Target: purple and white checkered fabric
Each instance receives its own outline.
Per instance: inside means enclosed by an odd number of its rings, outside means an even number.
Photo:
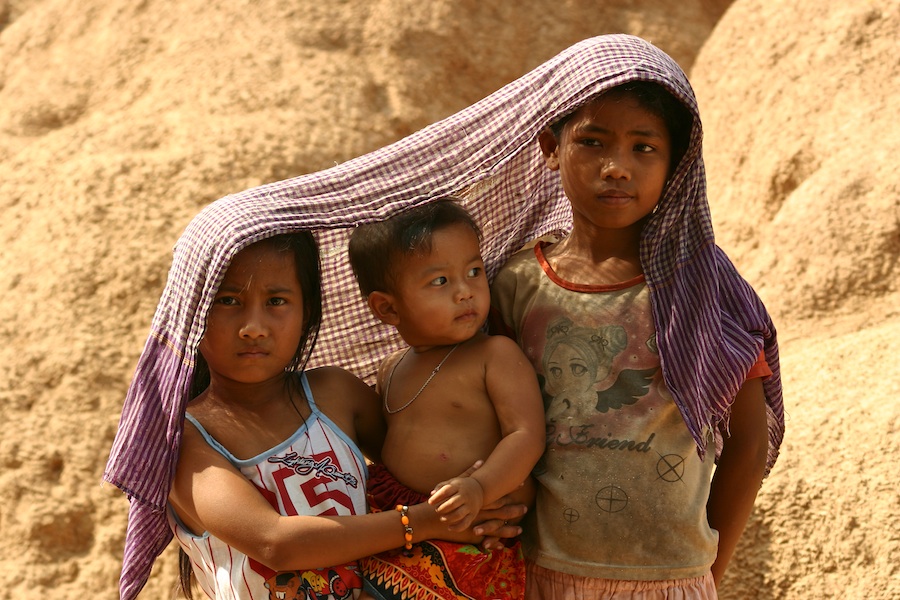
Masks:
[[[761,302],[714,244],[701,151],[701,130],[694,94],[683,72],[670,57],[643,40],[622,34],[586,39],[474,105],[396,143],[327,170],[251,189],[213,202],[192,221],[176,245],[172,268],[126,400],[104,478],[124,490],[132,500],[121,583],[121,598],[134,598],[144,585],[153,562],[171,538],[164,512],[182,433],[184,412],[197,349],[214,293],[233,256],[245,246],[266,237],[298,229],[315,230],[323,258],[325,320],[311,365],[338,364],[371,381],[380,358],[401,345],[394,331],[377,323],[369,314],[345,258],[349,227],[383,218],[450,193],[460,197],[484,230],[483,252],[490,278],[523,243],[545,234],[568,232],[572,219],[556,173],[545,168],[535,137],[542,128],[605,90],[630,80],[656,80],[684,102],[695,116],[691,146],[667,188],[659,208],[647,226],[640,250],[651,294],[665,378],[701,452],[705,451],[705,432],[717,429],[727,417],[730,402],[762,349],[775,375],[765,380],[770,422],[769,469],[777,456],[784,429],[778,354],[774,328]]]

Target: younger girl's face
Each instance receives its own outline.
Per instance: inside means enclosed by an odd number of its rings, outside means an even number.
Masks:
[[[200,351],[208,364],[212,380],[249,384],[260,383],[283,377],[284,370],[293,360],[303,333],[304,323],[304,307],[301,287],[296,275],[294,256],[291,252],[280,252],[264,240],[241,251],[232,262],[220,286],[208,316],[206,331],[200,345]]]

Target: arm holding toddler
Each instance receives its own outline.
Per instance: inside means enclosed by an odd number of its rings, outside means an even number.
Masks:
[[[208,531],[231,546],[277,571],[313,568],[347,562],[372,554],[402,546],[405,542],[399,514],[394,511],[350,516],[287,516],[279,514],[244,476],[220,454],[209,446],[195,427],[186,422],[178,465],[169,500],[181,521],[195,533]],[[475,542],[481,539],[468,532],[451,535],[432,507],[425,503],[408,507],[414,542],[432,538],[459,538],[458,541]],[[507,506],[502,513],[510,518],[523,514],[519,507]]]

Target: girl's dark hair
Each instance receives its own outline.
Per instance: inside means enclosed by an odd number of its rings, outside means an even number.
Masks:
[[[310,231],[299,231],[293,233],[283,234],[264,239],[252,245],[268,245],[278,252],[289,253],[294,257],[295,272],[302,292],[304,319],[304,328],[292,361],[286,368],[286,373],[302,371],[310,358],[320,330],[322,314],[321,271],[318,244]],[[210,384],[210,376],[208,364],[198,351],[190,389],[190,397],[194,398],[204,391]],[[190,557],[180,548],[179,557],[179,579],[181,591],[186,598],[192,599],[191,589],[193,573]],[[285,377],[285,383],[288,387],[289,394],[295,393],[303,395],[296,377]]]
[[[398,259],[413,254],[430,252],[434,232],[453,225],[461,224],[471,228],[480,241],[481,235],[480,230],[473,218],[458,202],[456,198],[448,196],[404,211],[384,221],[364,224],[357,227],[351,235],[348,246],[349,259],[361,292],[366,297],[374,291],[391,292]]]
[[[662,119],[667,125],[671,139],[672,153],[670,164],[670,171],[674,171],[688,149],[693,122],[693,116],[689,109],[661,84],[645,81],[631,81],[612,88],[595,98],[595,100],[610,94],[626,94],[635,99],[642,108]],[[549,126],[556,139],[560,138],[566,124],[575,112],[574,110]]]

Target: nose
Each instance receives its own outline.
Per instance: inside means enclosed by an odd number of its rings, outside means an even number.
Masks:
[[[239,334],[242,339],[259,339],[267,336],[268,332],[268,327],[266,323],[264,312],[260,309],[246,308],[244,321],[239,330]]]
[[[603,163],[601,167],[601,174],[604,179],[617,179],[630,180],[630,168],[625,157],[623,152],[613,150],[603,159]]]
[[[456,301],[459,302],[470,299],[473,295],[472,286],[464,280],[460,281],[455,290]]]

